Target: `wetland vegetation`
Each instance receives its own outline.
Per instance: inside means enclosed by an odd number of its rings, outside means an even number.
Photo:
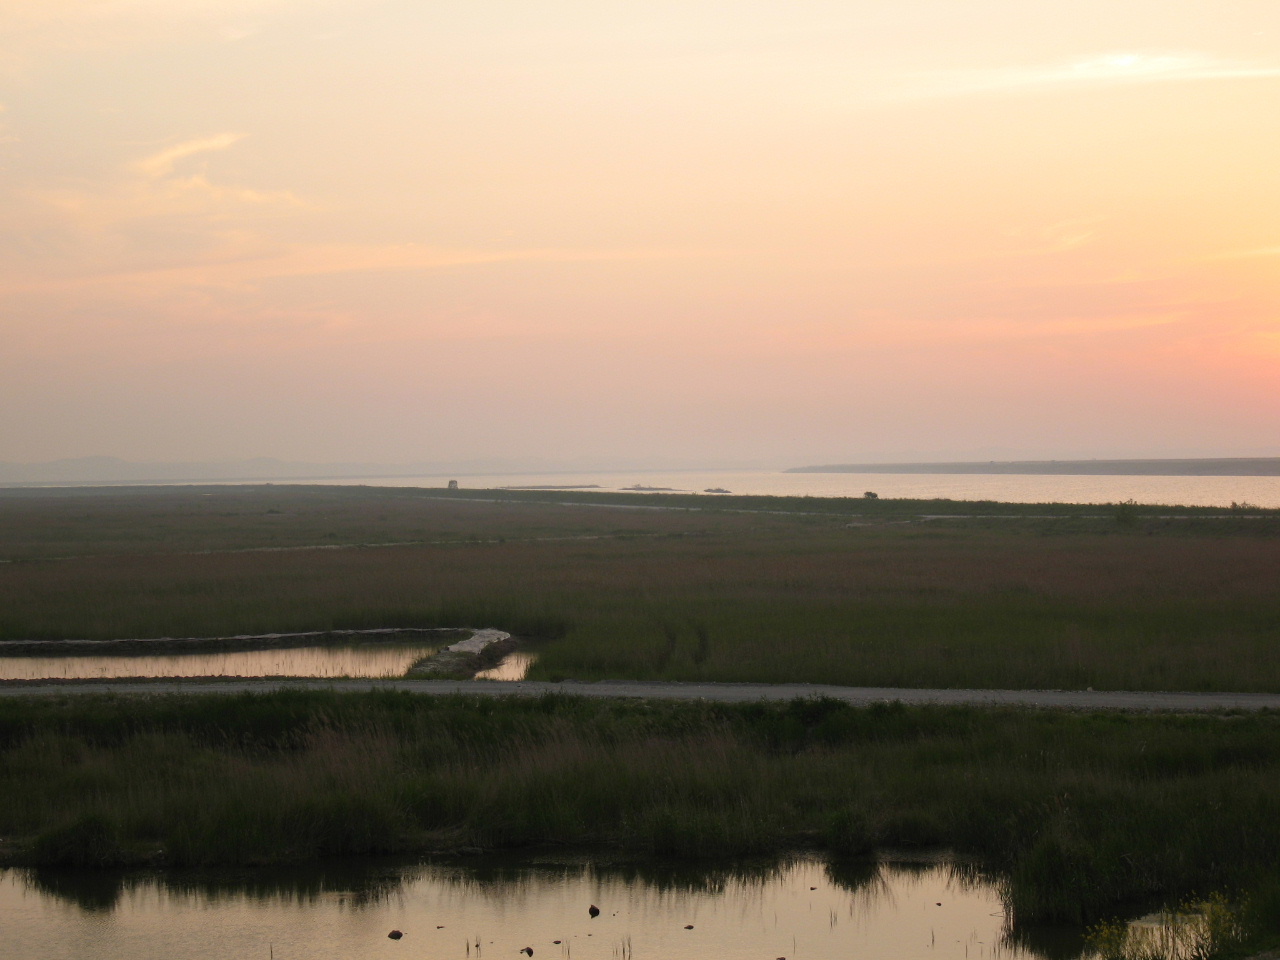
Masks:
[[[530,678],[809,681],[852,685],[1280,691],[1280,511],[757,498],[316,487],[196,487],[142,490],[0,491],[0,639],[202,636],[373,628],[492,627],[510,631],[539,652]],[[1015,917],[1088,922],[1149,899],[1264,889],[1280,854],[1280,716],[1096,716],[1015,709],[857,708],[822,702],[740,705],[604,702],[556,696],[530,701],[307,692],[202,698],[54,698],[0,702],[0,830],[7,859],[50,864],[255,864],[374,853],[586,846],[636,858],[769,856],[815,848],[853,859],[887,847],[950,847],[999,878]]]
[[[0,639],[189,636],[386,627],[494,627],[544,641],[529,679],[601,678],[814,682],[884,686],[1280,691],[1280,591],[1280,511],[986,504],[852,499],[709,497],[606,494],[558,493],[319,487],[199,487],[132,490],[0,492],[0,561],[0,621]]]
[[[0,827],[11,861],[84,866],[156,862],[179,866],[270,863],[377,853],[593,846],[638,857],[715,858],[772,855],[809,847],[856,859],[884,847],[949,847],[1005,879],[1008,907],[1022,920],[1089,921],[1120,905],[1167,894],[1247,887],[1268,874],[1280,853],[1280,718],[1272,715],[1191,717],[1098,715],[1022,710],[882,707],[856,708],[828,701],[741,705],[606,701],[557,696],[538,699],[428,698],[399,693],[280,692],[237,696],[130,698],[94,697],[0,701]]]

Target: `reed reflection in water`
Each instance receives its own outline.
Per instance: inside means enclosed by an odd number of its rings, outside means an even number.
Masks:
[[[10,871],[0,876],[0,931],[7,958],[54,960],[204,960],[274,956],[277,960],[430,957],[440,960],[516,960],[527,946],[538,960],[708,960],[804,960],[844,956],[873,960],[1016,958],[1065,958],[1079,955],[1079,945],[1048,948],[1025,936],[1009,937],[996,886],[945,864],[864,864],[836,869],[814,859],[789,864],[700,872],[662,867],[611,869],[591,865],[388,868],[357,876],[321,866],[283,878],[259,871],[230,878],[213,874],[109,879],[102,874]],[[587,916],[590,903],[601,907],[598,919]],[[400,942],[386,938],[392,929],[405,932]]]
[[[400,677],[416,662],[434,653],[439,645],[366,644],[346,646],[328,646],[122,656],[0,657],[0,679],[13,680],[151,677],[272,677],[279,676],[328,678],[341,677],[380,678]]]

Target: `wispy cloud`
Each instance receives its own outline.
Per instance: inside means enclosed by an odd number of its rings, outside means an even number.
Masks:
[[[226,150],[247,137],[244,133],[226,132],[214,136],[184,141],[134,163],[130,168],[133,173],[142,175],[142,187],[135,186],[133,193],[135,199],[146,198],[164,205],[190,206],[185,202],[195,195],[205,201],[260,205],[268,204],[305,205],[296,196],[286,191],[264,191],[212,182],[202,171],[184,176],[176,175],[175,168],[180,161],[201,154]]]
[[[883,99],[922,99],[997,94],[1015,94],[1094,86],[1243,79],[1280,78],[1280,66],[1219,59],[1195,52],[1120,52],[1101,54],[1066,63],[1020,67],[929,72],[900,78],[900,86],[883,94]]]
[[[210,137],[190,140],[177,144],[139,161],[134,165],[138,171],[151,178],[158,178],[170,175],[176,163],[185,158],[203,153],[226,150],[244,138],[246,134],[227,132]]]
[[[21,267],[2,272],[10,281],[29,276],[70,277],[77,273],[130,272],[177,263],[193,263],[238,257],[278,246],[269,240],[275,227],[286,218],[313,212],[315,206],[286,190],[262,190],[212,178],[197,158],[211,152],[225,150],[244,139],[244,134],[229,132],[177,142],[157,152],[119,164],[94,179],[58,177],[35,178],[0,191],[0,209],[5,209],[4,230],[11,237],[45,238],[22,245]]]

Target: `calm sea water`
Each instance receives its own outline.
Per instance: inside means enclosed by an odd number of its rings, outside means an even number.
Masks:
[[[614,492],[639,486],[700,493],[709,489],[725,489],[735,494],[831,497],[861,496],[868,490],[890,498],[942,498],[1027,503],[1117,503],[1132,499],[1145,504],[1203,506],[1228,506],[1234,502],[1280,509],[1280,477],[1186,477],[917,474],[797,474],[763,471],[719,472],[636,472],[626,473],[539,474],[336,480],[320,482],[385,486],[443,487],[453,478],[465,489],[528,487],[560,487],[568,498],[576,486]]]
[[[824,960],[843,957],[879,960],[980,960],[984,958],[1064,958],[1078,955],[1079,945],[1032,934],[1015,942],[1007,935],[1001,901],[994,886],[964,879],[947,865],[862,865],[840,870],[812,860],[777,869],[701,874],[601,870],[588,866],[482,869],[436,866],[335,876],[323,868],[283,880],[261,871],[228,881],[210,873],[182,880],[152,878],[125,884],[98,874],[0,873],[0,951],[10,960],[406,960],[525,960],[525,947],[536,960]],[[592,903],[602,911],[596,920],[587,915]],[[403,939],[388,939],[391,930],[403,931]]]

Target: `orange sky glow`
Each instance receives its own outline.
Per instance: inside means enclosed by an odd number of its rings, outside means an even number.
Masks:
[[[300,460],[623,459],[694,465],[973,458],[1280,455],[1280,5],[1273,0],[681,0],[5,0],[0,18],[0,461],[98,455],[171,460],[271,456]]]

